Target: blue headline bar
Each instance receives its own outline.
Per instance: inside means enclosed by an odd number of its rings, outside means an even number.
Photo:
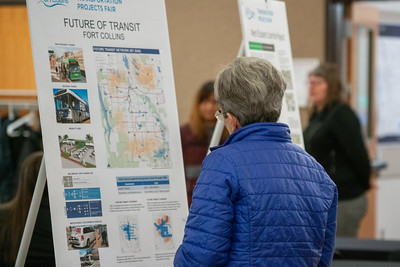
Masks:
[[[122,53],[141,54],[160,54],[159,50],[157,49],[149,49],[137,48],[133,48],[113,47],[109,47],[97,46],[93,46],[93,51],[96,52],[103,52],[118,53]]]
[[[162,185],[169,184],[169,181],[160,181],[154,180],[156,181],[141,181],[123,182],[117,182],[117,186],[135,186],[152,185]]]

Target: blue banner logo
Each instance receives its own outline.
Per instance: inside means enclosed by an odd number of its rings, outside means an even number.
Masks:
[[[42,3],[45,6],[51,8],[55,6],[66,6],[69,2],[69,0],[42,0],[38,1],[38,4]]]

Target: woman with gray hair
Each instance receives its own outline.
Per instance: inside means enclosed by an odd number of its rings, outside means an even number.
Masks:
[[[291,142],[288,125],[276,122],[280,115],[285,86],[282,76],[268,61],[256,58],[238,58],[220,72],[215,83],[215,97],[221,109],[215,114],[218,119],[222,120],[231,135],[223,145],[214,148],[202,163],[202,170],[193,193],[193,199],[185,229],[185,234],[182,245],[178,248],[174,261],[174,266],[329,266],[333,256],[336,224],[337,189],[321,165],[301,148]]]
[[[215,84],[215,95],[218,103],[226,115],[228,113],[237,118],[239,125],[244,126],[252,123],[261,122],[276,122],[280,116],[284,92],[286,88],[286,84],[281,74],[267,61],[256,58],[240,58],[236,60],[237,64],[232,64],[231,68],[223,70],[219,75]]]

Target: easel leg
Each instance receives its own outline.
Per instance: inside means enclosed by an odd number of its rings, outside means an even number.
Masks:
[[[210,149],[211,147],[219,145],[219,143],[221,139],[222,133],[224,129],[224,123],[221,121],[217,120],[216,126],[215,126],[212,137],[210,143],[208,151],[208,153],[210,153]]]
[[[216,126],[215,126],[213,134],[210,142],[209,147],[207,154],[210,153],[210,148],[219,144],[224,128],[224,123],[218,120],[217,121]],[[238,53],[237,57],[241,57],[245,56],[245,52],[244,41],[242,40]]]

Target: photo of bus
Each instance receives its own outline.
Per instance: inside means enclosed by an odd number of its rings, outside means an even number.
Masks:
[[[51,82],[70,83],[86,83],[86,75],[83,49],[79,47],[73,46],[65,46],[53,45],[48,47],[49,64],[51,77]]]
[[[62,63],[61,66],[61,70],[66,77],[68,77],[71,81],[76,80],[80,80],[82,77],[81,70],[79,64],[77,60],[73,58],[64,58]]]
[[[80,123],[87,122],[90,118],[89,107],[87,97],[87,90],[83,89],[53,89],[56,112],[57,122],[60,123]]]

